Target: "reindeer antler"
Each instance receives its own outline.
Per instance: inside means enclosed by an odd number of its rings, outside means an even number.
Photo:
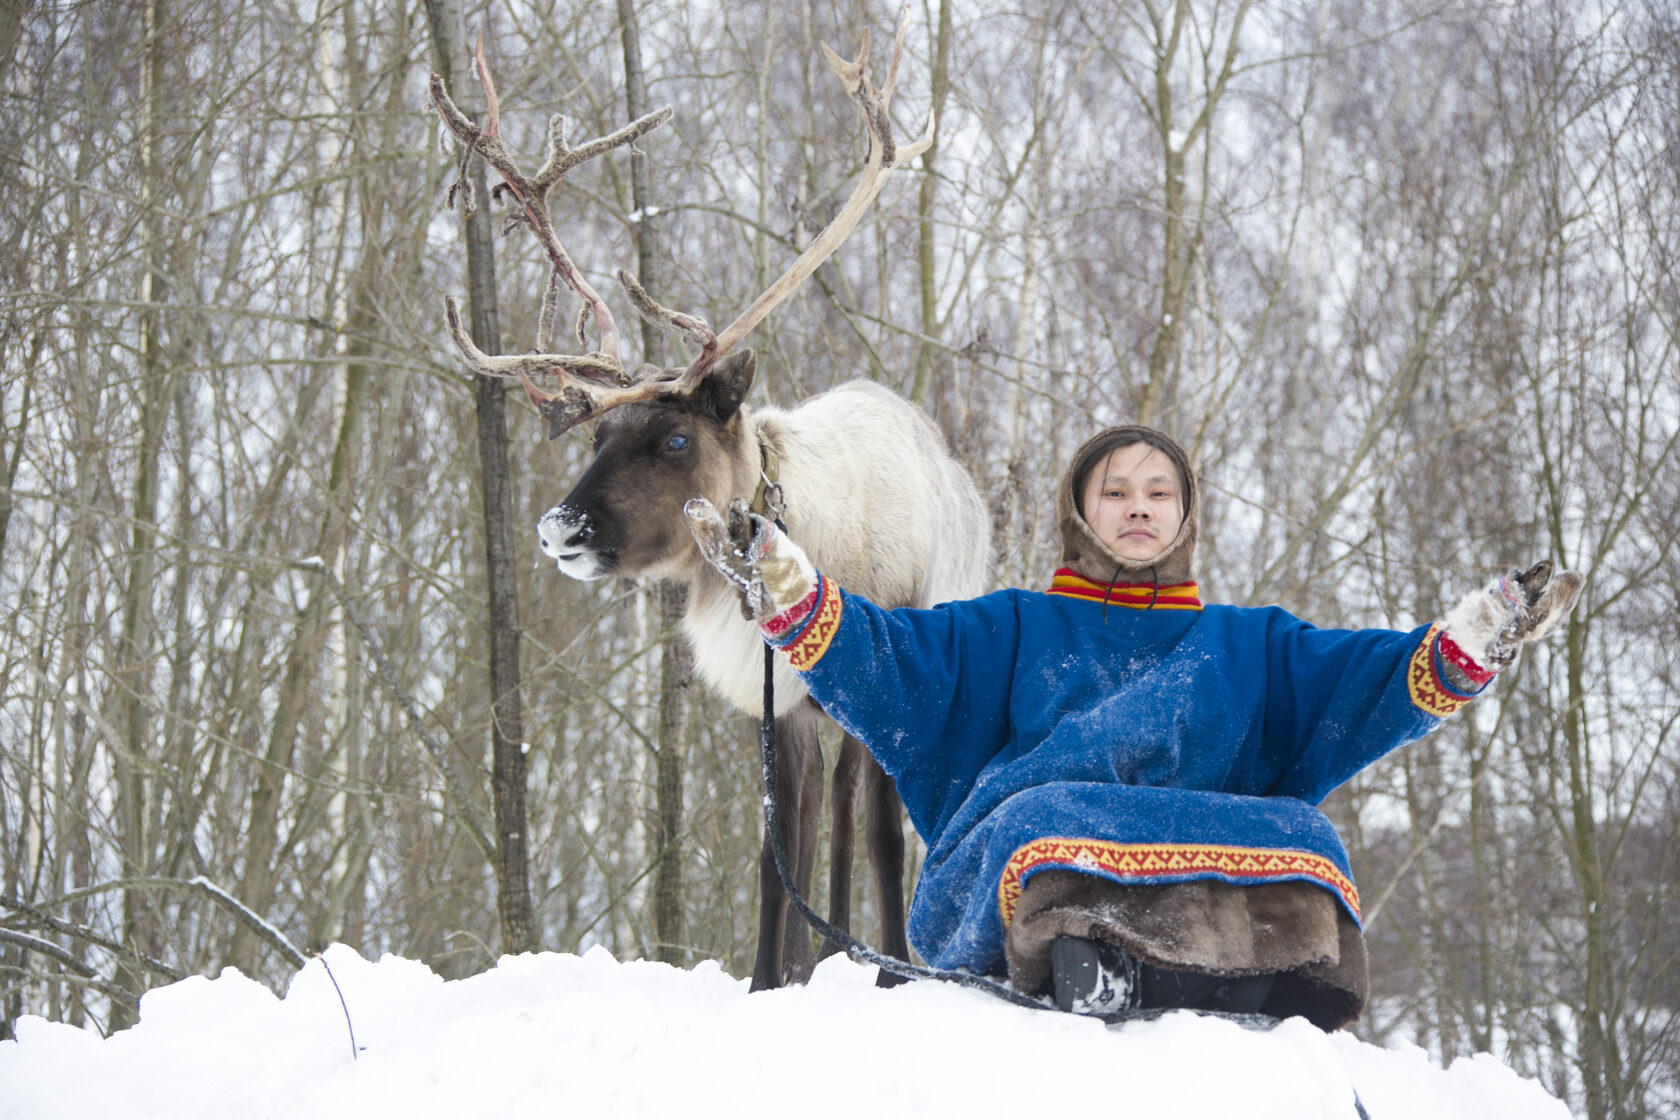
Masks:
[[[454,104],[438,74],[430,75],[430,94],[443,122],[461,144],[456,182],[449,187],[446,203],[452,207],[459,197],[467,214],[474,212],[475,202],[466,170],[472,155],[479,155],[503,180],[492,192],[493,198],[505,191],[520,206],[508,223],[528,225],[549,257],[556,278],[580,297],[599,330],[599,348],[586,359],[589,370],[616,370],[617,380],[627,377],[620,355],[617,324],[605,303],[583,277],[556,235],[548,210],[548,196],[570,170],[615,148],[630,143],[669,120],[673,112],[668,106],[646,115],[619,130],[574,149],[565,140],[565,117],[557,113],[550,118],[545,162],[534,176],[527,176],[516,166],[499,133],[499,102],[484,53],[481,33],[474,50],[473,69],[484,89],[487,105],[487,123],[480,129]],[[463,351],[470,364],[483,371],[482,354]],[[549,355],[550,365],[565,366],[573,360]],[[551,280],[551,297],[557,301],[557,289]]]
[[[825,262],[847,238],[883,188],[891,172],[922,153],[932,144],[934,123],[931,112],[923,134],[913,143],[900,149],[894,143],[889,110],[909,23],[909,4],[902,6],[885,84],[877,90],[869,75],[870,35],[867,27],[861,31],[858,58],[848,63],[825,44],[821,44],[827,60],[846,91],[863,110],[869,145],[864,169],[856,188],[841,210],[786,271],[709,344],[703,344],[701,352],[680,378],[669,383],[671,392],[689,391],[721,356],[727,353]]]
[[[451,206],[459,195],[470,214],[473,203],[464,170],[475,152],[502,176],[494,194],[506,190],[521,207],[508,223],[529,225],[554,264],[537,331],[540,351],[551,345],[561,283],[584,300],[575,332],[583,343],[585,324],[593,318],[601,340],[598,350],[575,357],[548,353],[496,357],[482,354],[462,327],[454,299],[446,303],[451,337],[471,367],[486,376],[519,377],[547,425],[550,438],[618,406],[692,390],[713,366],[834,253],[878,195],[893,170],[925,151],[932,141],[932,115],[920,139],[905,147],[896,147],[891,129],[890,105],[907,30],[909,6],[903,6],[884,85],[877,90],[868,73],[870,39],[867,27],[860,35],[859,58],[848,63],[824,45],[825,56],[846,91],[863,109],[869,147],[861,178],[842,210],[783,274],[719,335],[701,319],[662,306],[621,269],[617,277],[638,312],[650,321],[681,334],[701,351],[680,377],[664,378],[650,366],[629,374],[618,356],[618,331],[610,311],[578,271],[555,234],[547,209],[547,195],[572,167],[637,138],[671,118],[667,107],[574,150],[564,139],[564,118],[557,114],[550,120],[548,150],[543,169],[528,178],[517,169],[500,138],[498,104],[479,37],[474,64],[488,101],[487,125],[480,130],[453,104],[436,74],[431,79],[432,97],[447,127],[461,141],[460,176],[447,195]],[[551,374],[562,383],[558,393],[541,392],[531,379],[534,374]]]

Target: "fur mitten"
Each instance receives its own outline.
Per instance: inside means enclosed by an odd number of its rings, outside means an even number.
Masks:
[[[1444,666],[1454,686],[1473,690],[1513,662],[1521,645],[1543,638],[1563,622],[1577,603],[1586,579],[1581,572],[1565,570],[1554,575],[1552,562],[1546,559],[1521,572],[1514,571],[1493,581],[1489,586],[1465,596],[1450,612],[1443,623]]]
[[[686,503],[683,510],[702,556],[736,587],[741,597],[744,617],[774,631],[778,618],[814,599],[819,577],[804,552],[771,521],[751,511],[743,500],[737,499],[730,504],[727,524],[708,500],[699,497]]]

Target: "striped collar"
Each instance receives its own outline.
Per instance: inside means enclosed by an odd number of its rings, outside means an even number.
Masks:
[[[1193,582],[1157,587],[1150,583],[1117,583],[1108,591],[1107,602],[1114,605],[1145,609],[1201,610],[1202,604],[1198,596],[1197,583]],[[1067,568],[1056,570],[1047,594],[1073,597],[1102,604],[1108,585],[1089,580]]]

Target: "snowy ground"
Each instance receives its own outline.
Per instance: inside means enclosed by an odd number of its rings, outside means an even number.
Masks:
[[[312,1120],[443,1118],[758,1116],[783,1108],[800,1117],[1171,1116],[1178,1120],[1231,1117],[1354,1120],[1353,1085],[1374,1120],[1567,1120],[1563,1105],[1486,1054],[1437,1069],[1420,1049],[1384,1050],[1292,1020],[1267,1033],[1184,1013],[1115,1030],[1072,1016],[1021,1009],[955,986],[926,982],[884,992],[873,987],[874,970],[831,957],[808,986],[757,995],[710,963],[687,972],[652,963],[617,963],[606,951],[518,956],[476,977],[446,983],[420,964],[391,956],[372,964],[340,945],[326,955],[348,1007],[358,1051],[353,1058],[344,1010],[324,967],[316,960],[296,976],[283,1000],[231,969],[217,979],[192,978],[145,995],[139,1025],[111,1038],[30,1017],[18,1023],[18,1041],[0,1043],[0,1118],[308,1118]]]

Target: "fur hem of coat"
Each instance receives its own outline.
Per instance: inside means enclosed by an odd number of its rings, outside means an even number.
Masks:
[[[1356,1019],[1368,995],[1365,947],[1357,926],[1324,890],[1303,881],[1241,886],[1207,879],[1181,884],[1125,887],[1102,878],[1070,871],[1046,870],[1028,880],[1004,942],[1011,984],[1022,992],[1040,993],[1050,986],[1050,944],[1061,935],[1091,938],[1115,945],[1145,963],[1166,970],[1235,976],[1273,973],[1279,977],[1262,1012],[1283,1017],[1300,1014],[1325,1030],[1334,1030]]]

